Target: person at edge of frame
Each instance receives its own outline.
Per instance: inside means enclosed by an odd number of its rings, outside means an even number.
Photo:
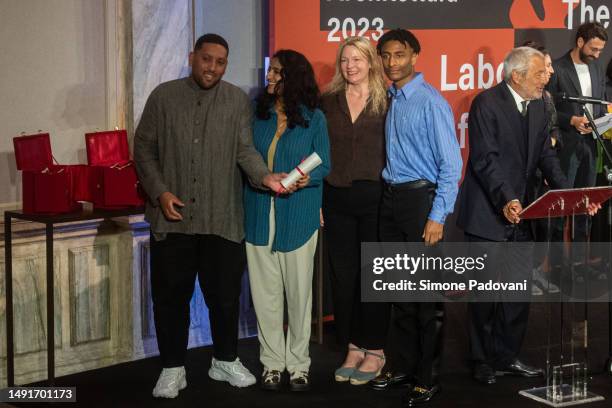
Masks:
[[[237,355],[239,304],[242,276],[246,266],[243,220],[242,185],[242,170],[248,177],[249,182],[258,188],[290,193],[296,189],[282,190],[280,180],[287,175],[271,173],[253,146],[251,128],[251,103],[247,95],[237,87],[222,80],[228,63],[229,47],[226,40],[217,34],[205,34],[197,40],[188,58],[192,73],[187,77],[163,83],[153,90],[147,101],[135,135],[134,160],[139,178],[147,195],[145,218],[151,226],[151,284],[155,327],[162,369],[152,395],[159,398],[175,398],[186,385],[185,359],[190,321],[190,304],[197,277],[208,308],[213,346],[213,356],[208,374],[214,380],[227,382],[236,387],[245,387],[256,383],[255,378],[241,362]]]
[[[533,237],[529,222],[521,222],[520,214],[523,208],[535,200],[533,186],[535,169],[540,169],[552,189],[566,188],[568,184],[552,146],[547,124],[548,120],[542,95],[548,77],[542,52],[529,47],[519,47],[510,51],[504,59],[504,81],[476,96],[471,105],[468,123],[470,135],[470,154],[466,173],[460,191],[457,224],[464,232],[466,241],[475,243],[506,242],[532,242]],[[530,302],[472,302],[468,305],[470,346],[474,379],[482,384],[489,385],[496,383],[496,375],[512,375],[526,377],[537,377],[543,375],[543,370],[528,365],[518,359],[527,325]],[[531,277],[532,258],[504,257],[505,250],[501,249],[496,253],[490,255],[489,259],[500,259],[493,269],[501,273],[519,270]],[[590,215],[596,213],[601,206],[593,203],[589,208]]]

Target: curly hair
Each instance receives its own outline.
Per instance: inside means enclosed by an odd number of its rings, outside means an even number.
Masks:
[[[274,94],[268,93],[264,87],[256,101],[256,118],[263,120],[270,120],[270,109],[279,98],[282,102],[284,111],[287,117],[287,126],[291,129],[298,125],[308,129],[309,124],[307,119],[303,117],[301,110],[302,105],[311,111],[319,107],[320,99],[320,92],[315,80],[313,68],[304,55],[294,50],[279,50],[271,57],[278,59],[281,66],[281,80],[277,83]]]
[[[379,55],[382,54],[382,49],[385,44],[390,41],[397,41],[405,45],[410,47],[415,54],[419,54],[421,50],[420,42],[418,40],[414,35],[414,34],[407,30],[396,28],[398,29],[389,30],[379,38],[377,45],[377,51]]]
[[[592,39],[597,38],[603,41],[608,41],[608,36],[606,30],[603,25],[597,22],[587,22],[579,26],[576,32],[575,39],[576,44],[579,38],[583,39],[584,43],[586,43]]]

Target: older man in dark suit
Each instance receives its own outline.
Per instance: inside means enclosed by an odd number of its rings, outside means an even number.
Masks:
[[[459,200],[460,204],[457,225],[464,230],[467,242],[533,241],[531,230],[525,222],[520,222],[520,211],[532,201],[530,184],[538,167],[553,188],[564,188],[567,184],[547,131],[547,118],[542,94],[547,78],[543,55],[537,50],[527,47],[520,47],[512,50],[504,60],[504,82],[479,94],[472,103],[469,116],[470,157]],[[528,366],[517,359],[527,324],[530,303],[499,303],[471,303],[469,307],[470,317],[470,341],[475,379],[485,384],[493,384],[496,380],[495,374],[511,374],[531,377],[541,375],[542,371]]]

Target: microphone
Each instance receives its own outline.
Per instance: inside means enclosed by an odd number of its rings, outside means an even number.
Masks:
[[[561,93],[561,98],[562,100],[581,104],[591,104],[608,105],[612,104],[612,102],[607,101],[588,97],[578,97],[570,96],[565,93]]]

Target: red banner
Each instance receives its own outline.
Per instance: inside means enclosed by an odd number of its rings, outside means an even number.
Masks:
[[[314,67],[318,82],[323,90],[333,75],[336,52],[341,41],[348,36],[359,35],[366,36],[374,42],[388,29],[398,27],[411,30],[419,39],[422,49],[416,67],[432,85],[438,88],[451,105],[455,117],[457,137],[465,159],[468,153],[467,117],[471,101],[475,95],[501,81],[503,59],[510,49],[528,40],[537,41],[548,48],[553,58],[560,57],[572,47],[576,29],[582,22],[596,20],[609,27],[611,5],[608,0],[391,0],[384,1],[351,0],[270,0],[270,56],[276,50],[286,48],[294,49],[304,54]],[[612,46],[608,46],[599,60],[605,65],[610,58]]]

